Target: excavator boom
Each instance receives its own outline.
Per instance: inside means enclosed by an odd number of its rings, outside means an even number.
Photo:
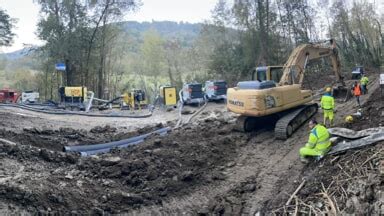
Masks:
[[[304,78],[306,66],[310,60],[320,59],[326,57],[330,57],[337,83],[344,85],[343,78],[341,74],[341,70],[340,61],[338,56],[338,52],[334,40],[330,40],[330,44],[326,45],[322,44],[304,44],[300,45],[293,50],[290,56],[284,66],[283,74],[280,80],[279,85],[302,84]]]

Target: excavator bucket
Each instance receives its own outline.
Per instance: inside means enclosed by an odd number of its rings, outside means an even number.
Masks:
[[[333,94],[332,94],[334,98],[341,100],[344,102],[348,101],[352,96],[352,94],[350,90],[344,86],[338,86],[333,88]]]

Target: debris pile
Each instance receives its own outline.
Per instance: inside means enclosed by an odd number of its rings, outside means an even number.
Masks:
[[[351,151],[343,155],[331,156],[319,164],[311,164],[302,175],[307,176],[306,183],[298,193],[294,195],[292,201],[279,208],[271,211],[276,214],[295,214],[293,215],[302,214],[308,215],[315,214],[331,214],[335,215],[342,214],[373,215],[380,215],[384,210],[384,206],[382,202],[383,188],[382,184],[384,175],[384,162],[383,158],[384,154],[383,147],[384,141],[374,147],[361,150]]]

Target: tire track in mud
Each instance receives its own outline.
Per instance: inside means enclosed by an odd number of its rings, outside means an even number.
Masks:
[[[266,143],[272,143],[274,139],[269,136],[274,134],[271,132],[265,132],[256,137],[258,143],[253,143],[249,141],[244,146],[238,146],[234,143],[234,148],[238,148],[238,157],[233,158],[227,167],[221,167],[223,180],[214,182],[211,184],[205,185],[192,192],[181,197],[173,198],[163,201],[162,209],[157,206],[145,207],[141,209],[131,212],[133,215],[138,214],[138,215],[159,214],[176,214],[178,215],[187,213],[191,214],[198,213],[206,207],[217,196],[222,196],[228,191],[235,187],[240,183],[260,172],[259,162],[261,158],[266,159],[268,156],[265,151],[270,149],[259,145],[263,139],[267,138]],[[253,141],[255,137],[250,137]]]
[[[264,203],[273,197],[275,197],[280,191],[279,184],[283,181],[286,188],[291,188],[304,166],[301,163],[298,156],[299,148],[303,146],[307,138],[307,130],[304,124],[289,140],[283,141],[275,140],[276,150],[275,154],[271,155],[265,162],[263,169],[257,176],[256,181],[260,184],[260,188],[254,193],[250,194],[250,196],[246,198],[246,203],[242,215],[253,215],[258,212],[263,211]]]

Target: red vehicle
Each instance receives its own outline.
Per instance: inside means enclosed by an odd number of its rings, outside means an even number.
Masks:
[[[0,103],[16,103],[17,100],[19,95],[17,91],[12,89],[5,88],[0,90]]]

